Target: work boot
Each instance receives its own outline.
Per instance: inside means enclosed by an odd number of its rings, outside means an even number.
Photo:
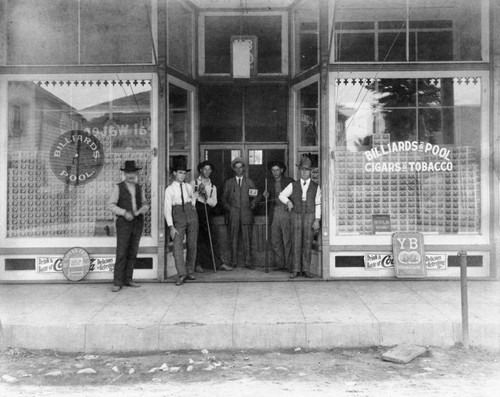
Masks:
[[[186,278],[186,276],[179,276],[177,281],[176,282],[176,286],[180,286],[185,282]]]
[[[230,266],[223,263],[224,264],[221,264],[218,268],[218,270],[228,271],[232,271],[233,269],[234,268]]]
[[[195,268],[195,272],[202,273],[204,272],[203,268],[201,266],[197,265]]]
[[[136,283],[132,281],[128,283],[127,282],[126,286],[134,288],[136,288],[140,287],[140,284]]]
[[[112,289],[111,290],[112,292],[116,292],[120,291],[122,287],[118,285],[113,285]]]

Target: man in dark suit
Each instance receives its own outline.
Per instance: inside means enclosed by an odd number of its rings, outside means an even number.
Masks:
[[[291,215],[286,206],[278,199],[279,193],[295,180],[283,174],[287,168],[283,162],[279,161],[273,161],[268,164],[268,168],[274,178],[269,179],[267,185],[267,191],[264,192],[264,197],[268,197],[268,210],[269,218],[268,222],[271,226],[271,244],[274,255],[274,270],[291,271],[292,263],[292,242]]]
[[[255,267],[252,261],[251,245],[252,235],[252,226],[254,221],[253,210],[258,202],[258,191],[254,182],[250,179],[244,176],[245,164],[242,158],[236,157],[231,163],[235,176],[226,180],[224,185],[222,198],[221,202],[223,207],[228,213],[228,239],[231,249],[231,265],[236,268],[238,256],[238,240],[240,229],[242,238],[245,262],[245,266],[250,269],[254,269]]]

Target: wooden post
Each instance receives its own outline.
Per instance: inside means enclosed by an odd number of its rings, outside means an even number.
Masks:
[[[460,258],[460,268],[461,290],[461,300],[462,322],[462,343],[465,349],[469,349],[469,334],[468,311],[468,306],[467,283],[467,252],[464,250],[460,250],[458,254]]]

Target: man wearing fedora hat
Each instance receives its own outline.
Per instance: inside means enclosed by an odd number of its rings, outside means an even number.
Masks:
[[[187,173],[191,171],[182,157],[175,160],[171,169],[174,176],[174,181],[166,188],[165,192],[164,213],[170,236],[173,241],[173,254],[178,277],[176,284],[178,286],[182,285],[186,280],[195,280],[194,272],[197,247],[198,223],[198,217],[194,203],[195,203],[194,191],[191,185],[185,182]],[[186,260],[184,260],[183,245],[185,235],[186,237]]]
[[[268,165],[268,169],[273,176],[267,184],[267,191],[264,192],[264,197],[268,197],[269,219],[268,223],[271,225],[271,244],[274,255],[274,270],[278,270],[291,271],[292,259],[292,243],[291,216],[286,206],[281,203],[278,199],[279,193],[294,180],[284,174],[287,168],[283,162],[279,161],[271,161]]]
[[[290,276],[292,278],[298,277],[301,273],[308,278],[312,278],[313,276],[310,271],[313,234],[318,231],[320,227],[321,211],[321,193],[319,185],[311,180],[312,166],[312,162],[309,157],[303,156],[297,166],[300,170],[301,179],[290,184],[280,193],[279,198],[283,204],[285,204],[292,215],[292,222],[293,238],[292,242],[293,252],[293,265]]]
[[[116,227],[117,241],[116,256],[114,270],[114,283],[112,291],[117,293],[123,286],[136,287],[141,286],[133,281],[133,271],[135,266],[140,240],[142,234],[144,223],[144,216],[149,210],[144,191],[141,185],[138,184],[138,171],[142,169],[136,166],[135,161],[129,159],[121,170],[124,174],[124,180],[120,183],[114,186],[108,205],[109,209],[116,215]]]
[[[237,267],[238,251],[238,239],[241,229],[241,234],[243,242],[243,249],[245,261],[245,266],[250,269],[255,269],[252,259],[251,245],[252,233],[252,227],[254,220],[253,211],[259,200],[258,190],[253,180],[244,176],[245,164],[242,158],[236,157],[231,163],[235,176],[226,180],[224,185],[222,199],[222,205],[229,215],[228,224],[228,239],[230,243],[231,261],[233,267]]]
[[[196,200],[196,209],[198,214],[199,228],[197,244],[196,266],[194,271],[202,272],[206,269],[212,269],[214,264],[212,261],[213,258],[217,270],[232,271],[232,267],[228,266],[223,262],[218,244],[216,231],[213,222],[213,211],[217,203],[217,188],[211,181],[210,177],[215,168],[212,162],[207,160],[200,163],[197,168],[199,176],[191,182]]]

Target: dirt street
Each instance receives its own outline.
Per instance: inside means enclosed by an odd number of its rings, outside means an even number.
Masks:
[[[388,348],[373,347],[361,349],[338,349],[318,351],[310,351],[299,348],[281,351],[197,351],[165,352],[144,355],[64,354],[51,351],[31,351],[11,349],[0,353],[0,396],[7,396],[167,396],[322,396],[326,395],[347,396],[424,396],[432,395],[447,396],[498,396],[500,385],[500,353],[474,349],[468,350],[458,347],[447,349],[429,347],[427,352],[407,364],[397,364],[381,360],[381,356]]]

